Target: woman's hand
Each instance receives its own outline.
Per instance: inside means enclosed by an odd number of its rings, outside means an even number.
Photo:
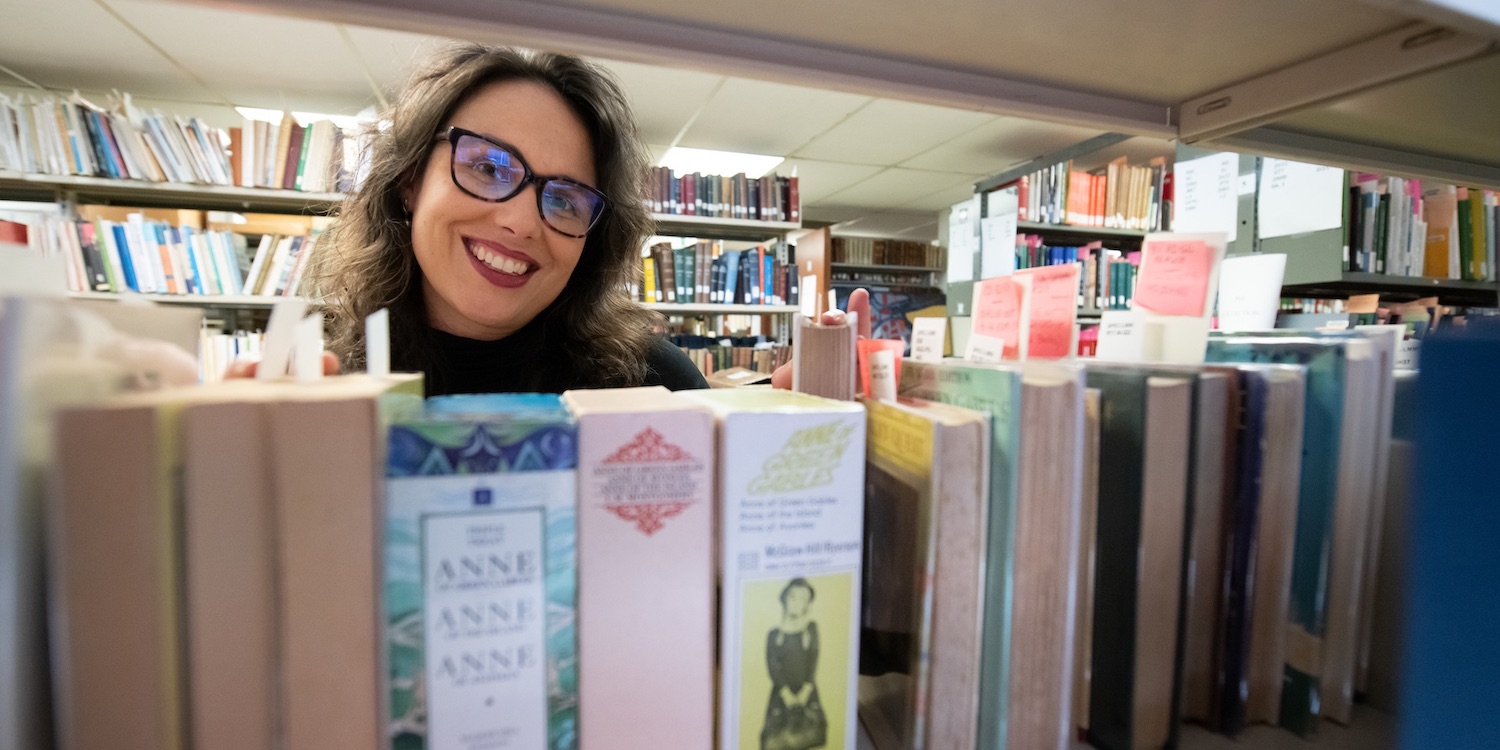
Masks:
[[[857,314],[858,338],[869,339],[871,331],[869,292],[861,287],[853,291],[848,298],[847,306],[849,312]],[[791,390],[793,381],[793,368],[796,362],[789,362],[774,371],[772,375],[772,387]],[[821,321],[822,325],[839,325],[846,320],[846,312],[835,309],[823,313]]]
[[[242,357],[231,363],[224,375],[224,379],[255,378],[259,363],[259,359],[248,357]],[[341,366],[335,353],[324,351],[322,357],[324,375],[330,376],[340,374]]]

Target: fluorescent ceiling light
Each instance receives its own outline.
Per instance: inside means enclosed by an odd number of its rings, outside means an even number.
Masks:
[[[298,124],[304,127],[310,123],[322,120],[332,121],[338,127],[348,129],[357,128],[374,118],[359,115],[353,116],[295,111],[290,113]],[[285,113],[281,110],[239,106],[235,106],[236,111],[248,119],[279,123]]]
[[[758,178],[766,174],[784,161],[785,157],[679,147],[673,147],[659,161],[657,165],[670,168],[679,175],[695,173],[706,175],[733,175],[743,172],[749,178]]]

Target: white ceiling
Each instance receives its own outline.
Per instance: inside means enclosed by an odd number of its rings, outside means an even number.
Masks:
[[[1100,130],[1044,123],[980,112],[680,68],[599,60],[619,78],[636,111],[642,135],[658,154],[673,145],[784,155],[788,161],[777,171],[799,175],[806,220],[848,223],[849,232],[928,239],[937,237],[935,213],[970,194],[975,180],[1098,134]],[[16,0],[0,29],[0,64],[20,77],[3,76],[3,90],[15,92],[32,83],[54,90],[128,91],[142,104],[199,115],[224,127],[238,123],[232,104],[352,115],[397,90],[406,65],[441,39],[423,35],[215,8],[132,0]],[[1167,141],[1139,137],[1130,141],[1151,154],[1170,151]]]
[[[805,220],[844,223],[846,231],[920,238],[936,237],[936,212],[970,194],[974,181],[1101,133],[1103,125],[1084,127],[1044,101],[1017,117],[1016,106],[1042,85],[1086,110],[1130,112],[1120,132],[1162,132],[1162,124],[1125,128],[1137,116],[1407,23],[1376,0],[1133,0],[926,0],[760,0],[752,6],[684,0],[487,0],[427,0],[419,9],[402,0],[255,0],[253,6],[167,4],[145,0],[9,0],[0,28],[0,65],[17,75],[9,89],[32,83],[57,90],[130,91],[139,99],[226,125],[236,122],[230,104],[352,114],[398,89],[403,68],[437,37],[336,23],[353,19],[455,37],[609,54],[608,62],[634,104],[643,136],[658,155],[671,145],[781,154],[801,178]],[[1381,88],[1282,120],[1287,127],[1487,163],[1500,163],[1500,59],[1491,57]],[[972,82],[972,91],[925,89],[916,81],[874,82],[884,67],[861,79],[797,66],[836,58],[845,51],[874,55],[861,60],[931,71],[945,82]],[[1165,139],[1137,137],[1080,161],[1083,168],[1095,168],[1121,154],[1138,163],[1172,150]],[[806,60],[758,60],[758,44],[792,53],[805,47]],[[718,56],[695,49],[711,39],[747,45]],[[641,43],[664,31],[697,33],[654,45]]]

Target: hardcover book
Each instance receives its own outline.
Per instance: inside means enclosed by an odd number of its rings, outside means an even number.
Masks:
[[[459,407],[394,425],[390,431],[386,486],[385,598],[389,744],[390,748],[568,750],[578,747],[578,674],[576,632],[575,469],[577,458],[576,429],[556,396],[547,396],[550,407],[529,396],[509,404],[504,396],[464,400]]]
[[[719,749],[762,748],[855,748],[864,478],[865,412],[861,406],[781,390],[723,389],[686,394],[713,407],[718,421],[717,501],[722,534],[720,541],[721,593],[719,645]]]
[[[580,745],[618,750],[713,747],[713,692],[715,595],[713,486],[715,419],[709,407],[660,387],[647,388],[568,391],[563,397],[577,421],[579,462],[578,537],[578,620]]]

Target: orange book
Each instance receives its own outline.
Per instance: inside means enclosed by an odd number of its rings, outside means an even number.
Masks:
[[[1069,172],[1068,181],[1068,191],[1066,209],[1066,223],[1073,225],[1087,225],[1089,210],[1089,175],[1083,172],[1074,170]]]
[[[1449,186],[1427,192],[1425,197],[1424,218],[1428,224],[1424,254],[1423,276],[1436,278],[1450,278],[1450,256],[1456,243],[1456,231],[1457,197],[1455,189]]]
[[[230,147],[231,182],[236,185],[244,186],[242,166],[243,144],[243,130],[239,127],[229,127]]]

